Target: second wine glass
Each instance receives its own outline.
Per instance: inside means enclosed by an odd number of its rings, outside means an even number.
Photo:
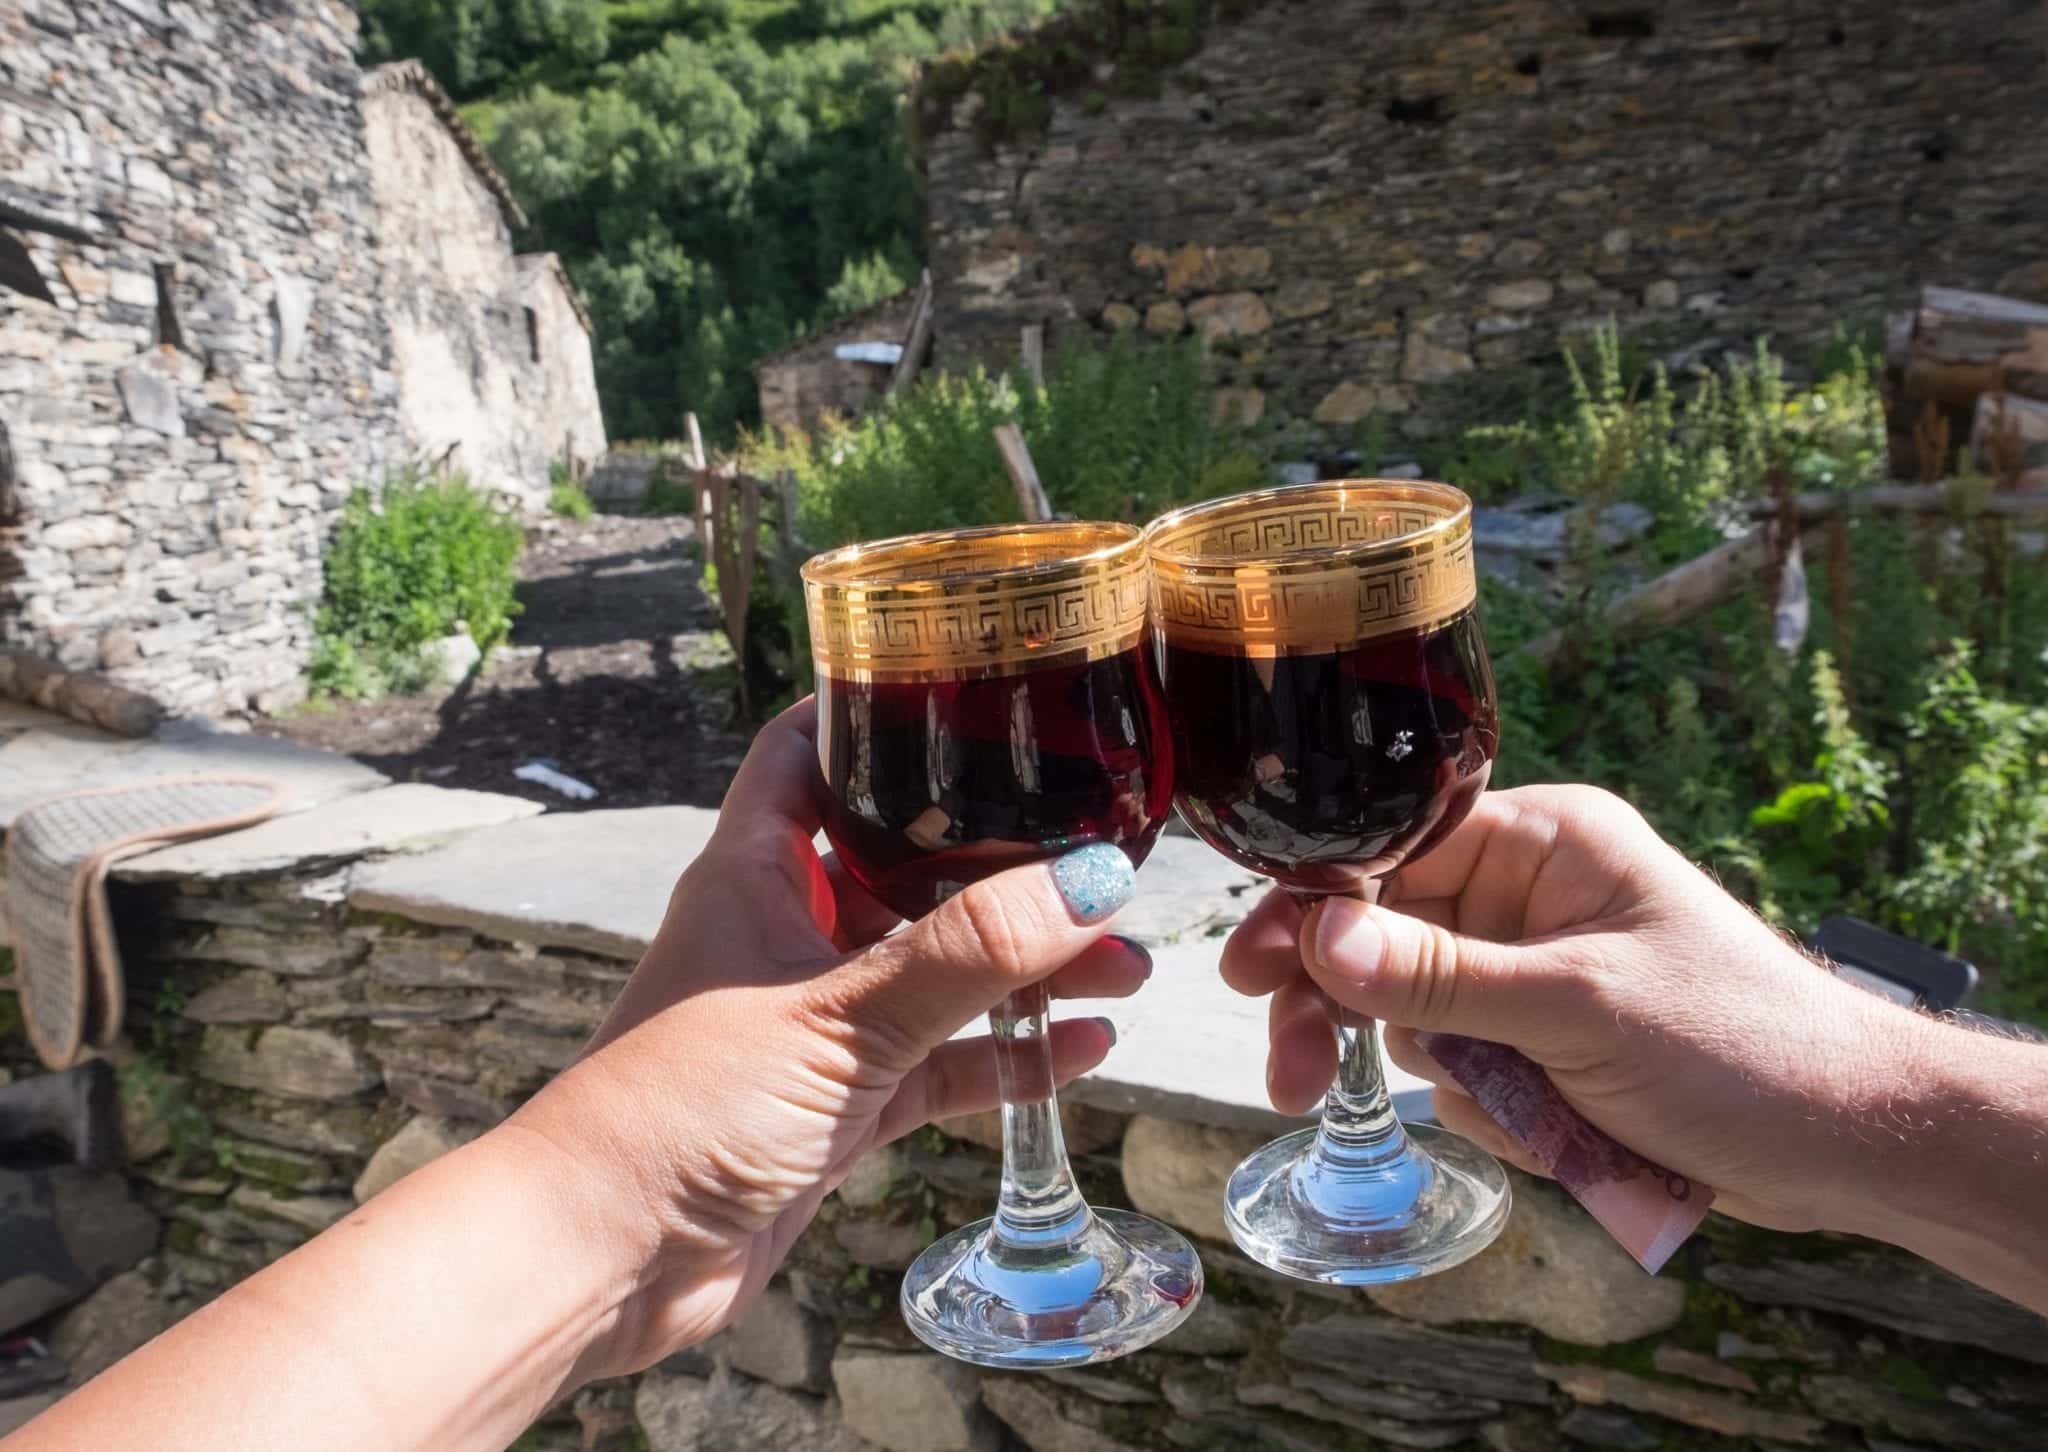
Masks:
[[[1148,531],[1153,626],[1174,737],[1177,805],[1186,823],[1211,846],[1308,902],[1335,894],[1374,900],[1385,876],[1430,849],[1464,818],[1486,785],[1499,734],[1493,682],[1478,623],[1469,499],[1446,484],[1366,479],[1311,485],[1222,499],[1165,516]],[[1394,1115],[1381,1064],[1376,1025],[1329,1004],[1340,1062],[1320,1123],[1254,1151],[1229,1179],[1224,1216],[1234,1241],[1257,1262],[1298,1278],[1341,1284],[1379,1284],[1444,1270],[1485,1248],[1505,1221],[1510,1196],[1501,1166],[1471,1143],[1434,1126],[1404,1126]]]

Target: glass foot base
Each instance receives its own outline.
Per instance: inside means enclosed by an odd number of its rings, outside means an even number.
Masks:
[[[1141,1349],[1169,1333],[1192,1313],[1204,1286],[1201,1264],[1190,1243],[1166,1225],[1126,1211],[1097,1210],[1078,1237],[1045,1247],[998,1247],[989,1235],[993,1220],[979,1221],[935,1241],[909,1269],[902,1284],[901,1309],[909,1328],[931,1348],[963,1361],[991,1367],[1052,1368],[1107,1360]]]
[[[1483,1250],[1500,1233],[1511,1204],[1505,1172],[1492,1157],[1467,1140],[1432,1125],[1408,1125],[1408,1152],[1367,1169],[1347,1167],[1315,1157],[1317,1129],[1303,1129],[1261,1147],[1237,1166],[1226,1188],[1225,1219],[1233,1240],[1255,1262],[1294,1278],[1343,1285],[1372,1285],[1404,1280],[1446,1270]]]

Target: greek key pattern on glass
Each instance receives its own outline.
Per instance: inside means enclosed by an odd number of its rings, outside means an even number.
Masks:
[[[1336,502],[1321,504],[1294,501],[1276,503],[1258,512],[1234,513],[1212,523],[1198,520],[1160,537],[1160,547],[1211,557],[1244,557],[1269,558],[1301,550],[1369,544],[1423,531],[1447,518],[1451,511],[1422,504],[1402,502],[1363,510]]]
[[[1082,651],[1096,658],[1130,648],[1143,634],[1148,600],[1141,558],[1125,567],[1094,571],[1089,579],[992,584],[980,590],[917,598],[810,598],[809,613],[814,657],[825,671],[917,673],[1007,667]]]
[[[1311,569],[1266,570],[1249,564],[1186,567],[1154,564],[1152,610],[1157,629],[1175,644],[1228,652],[1265,647],[1334,647],[1395,632],[1424,629],[1448,620],[1474,604],[1477,595],[1472,538],[1468,527],[1440,537],[1420,554]],[[1442,515],[1428,515],[1422,524],[1435,523]]]

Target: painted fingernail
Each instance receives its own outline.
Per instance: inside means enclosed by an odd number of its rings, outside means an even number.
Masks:
[[[1118,1041],[1118,1031],[1115,1025],[1109,1018],[1097,1016],[1092,1021],[1102,1027],[1109,1039],[1109,1045],[1113,1049]]]
[[[1135,893],[1135,871],[1128,858],[1118,847],[1107,843],[1095,843],[1070,852],[1053,862],[1051,871],[1056,885],[1076,923],[1087,925],[1102,921],[1124,907]]]
[[[1118,944],[1141,965],[1148,978],[1154,966],[1154,960],[1149,950],[1144,944],[1133,938],[1118,934],[1111,934],[1111,939]]]
[[[1372,978],[1378,970],[1385,946],[1385,937],[1367,905],[1354,899],[1334,897],[1323,902],[1315,936],[1315,954],[1322,965],[1347,978],[1362,981]]]

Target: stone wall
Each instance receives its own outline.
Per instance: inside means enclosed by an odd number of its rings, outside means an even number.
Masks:
[[[1774,1236],[1715,1217],[1659,1278],[1647,1277],[1560,1191],[1517,1175],[1515,1213],[1496,1247],[1456,1271],[1405,1286],[1350,1293],[1279,1280],[1249,1264],[1223,1238],[1218,1201],[1226,1171],[1263,1135],[1225,1096],[1195,977],[1213,975],[1213,936],[1253,900],[1190,842],[1123,925],[1160,947],[1155,989],[1121,1006],[1113,1091],[1092,1079],[1068,1097],[1067,1135],[1092,1198],[1161,1215],[1200,1237],[1210,1288],[1194,1320],[1158,1349],[1091,1370],[1034,1377],[981,1373],[922,1352],[896,1318],[896,1276],[933,1234],[987,1213],[999,1176],[987,1117],[923,1132],[866,1158],[799,1243],[787,1272],[740,1327],[640,1378],[588,1389],[522,1446],[626,1449],[636,1427],[652,1452],[766,1452],[799,1443],[844,1452],[1114,1452],[1174,1448],[1555,1448],[1933,1448],[2012,1452],[2048,1417],[2048,1323],[1885,1249],[1841,1238]],[[100,1294],[169,1310],[122,1312],[147,1331],[280,1255],[410,1169],[484,1130],[574,1057],[652,930],[669,876],[705,840],[712,814],[677,808],[517,820],[531,804],[430,788],[362,786],[336,803],[232,837],[180,847],[125,865],[119,906],[131,975],[131,1051],[122,1068],[139,1189],[170,1228],[145,1270]],[[1228,1027],[1256,1086],[1261,1015],[1254,1009]],[[110,1312],[89,1301],[56,1329],[88,1319],[105,1346]],[[1130,1064],[1196,1064],[1177,1089]],[[590,885],[571,867],[600,853],[619,869]],[[0,1056],[22,1054],[17,1037],[0,1032]]]
[[[1450,0],[1425,7],[1382,0],[1242,0],[1216,7],[1105,0],[1030,37],[928,72],[919,101],[941,360],[1013,358],[1020,324],[1050,321],[1057,337],[1125,328],[1210,339],[1228,412],[1341,439],[1369,414],[1400,416],[1417,432],[1445,408],[1443,381],[1536,358],[1608,317],[1646,337],[1817,340],[1926,281],[1989,287],[2015,265],[2040,260],[2048,217],[2048,96],[2038,9],[1985,0],[1916,8],[1869,0],[1579,6],[1548,0]]]
[[[380,474],[398,434],[396,378],[388,371],[371,198],[357,119],[356,16],[341,0],[25,0],[0,7],[0,232],[27,250],[42,295],[0,286],[0,419],[14,455],[14,518],[0,521],[0,639],[81,668],[100,668],[176,707],[229,707],[288,696],[299,674],[325,521],[351,484]]]
[[[592,463],[603,453],[604,433],[591,362],[588,325],[553,257],[517,258],[511,240],[527,223],[506,185],[423,65],[402,61],[371,72],[362,106],[370,169],[379,211],[381,257],[401,415],[406,434],[419,454],[465,472],[474,482],[531,508],[545,502],[550,462],[571,448],[579,462]]]
[[[912,288],[860,313],[845,318],[756,364],[762,422],[769,427],[808,427],[827,414],[855,418],[883,396],[893,373],[893,365],[839,359],[834,351],[839,344],[853,342],[904,342],[917,294]]]

